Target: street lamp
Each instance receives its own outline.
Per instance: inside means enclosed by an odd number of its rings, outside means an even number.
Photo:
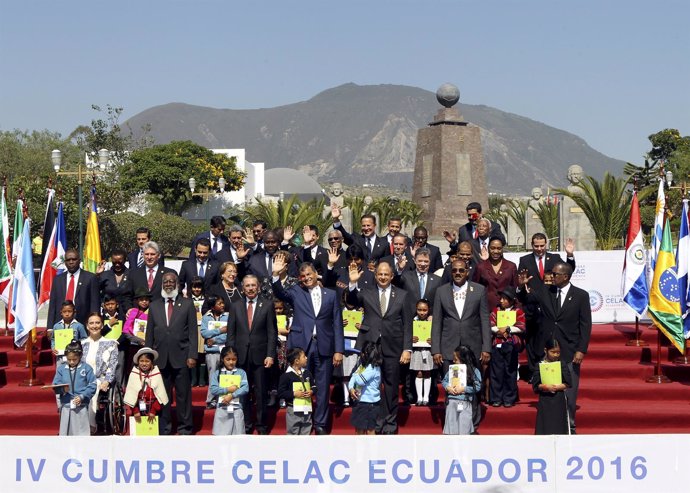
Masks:
[[[56,149],[51,152],[51,160],[55,172],[57,176],[76,176],[78,185],[79,224],[79,254],[82,255],[83,251],[83,240],[84,236],[83,227],[83,178],[91,172],[95,180],[95,175],[105,172],[110,156],[110,152],[106,149],[100,149],[98,153],[98,160],[100,171],[91,170],[87,166],[83,166],[79,161],[77,171],[61,171],[62,159],[62,154],[60,150]]]
[[[203,198],[206,202],[205,213],[207,223],[210,218],[210,204],[209,199],[217,194],[216,189],[204,189],[198,192],[195,192],[196,188],[196,181],[194,177],[190,177],[188,182],[190,191],[192,196],[199,196]],[[221,176],[218,181],[218,189],[221,194],[225,192],[226,180]]]

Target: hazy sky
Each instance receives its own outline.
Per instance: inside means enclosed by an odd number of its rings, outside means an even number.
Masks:
[[[487,105],[537,120],[583,137],[592,147],[612,157],[639,163],[650,146],[646,136],[664,128],[678,128],[683,135],[690,135],[690,1],[686,0],[653,1],[625,0],[555,0],[473,1],[451,0],[326,1],[136,0],[102,1],[0,0],[0,129],[50,129],[65,134],[95,117],[90,104],[124,106],[126,118],[154,105],[178,102],[221,108],[241,109],[278,106],[305,100],[326,89],[348,82],[360,84],[404,84],[434,91],[445,81],[459,86],[463,103]]]

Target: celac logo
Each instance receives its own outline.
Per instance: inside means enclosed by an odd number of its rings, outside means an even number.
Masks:
[[[590,290],[589,293],[590,307],[592,312],[595,312],[599,310],[603,307],[603,303],[604,299],[601,293],[595,290]]]

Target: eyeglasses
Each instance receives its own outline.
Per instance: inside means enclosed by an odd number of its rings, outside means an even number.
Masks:
[[[341,238],[335,237],[333,238],[328,238],[328,242],[339,241],[341,241]]]
[[[414,239],[420,239],[418,240],[426,239],[429,237],[427,236],[414,236]]]
[[[463,268],[457,268],[455,269],[451,269],[451,272],[454,273],[463,273],[467,272],[467,269]]]
[[[552,276],[554,277],[559,276],[564,276],[568,275],[566,273],[556,272],[552,272]]]

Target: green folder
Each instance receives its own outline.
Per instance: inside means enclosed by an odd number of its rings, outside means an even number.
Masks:
[[[293,401],[293,410],[301,412],[310,412],[312,409],[312,401],[310,397],[303,398],[299,398],[295,397]],[[293,392],[298,390],[301,391],[308,391],[311,389],[310,382],[293,382]]]
[[[431,326],[432,322],[428,321],[415,320],[413,323],[413,336],[417,336],[419,340],[413,345],[416,347],[430,347],[426,340],[431,338]]]
[[[53,331],[53,335],[55,343],[55,349],[61,354],[63,354],[66,347],[71,341],[74,337],[74,330],[70,328],[64,329],[58,329]]]
[[[359,332],[355,324],[361,324],[363,319],[363,312],[356,310],[343,310],[342,313],[344,322],[346,319],[348,324],[344,326],[344,336],[350,338],[357,338]]]
[[[159,436],[159,430],[158,415],[154,418],[153,422],[149,422],[149,420],[147,416],[142,415],[138,422],[132,415],[129,419],[130,431],[130,436]]]
[[[288,328],[287,327],[287,316],[285,315],[276,315],[277,327],[279,330]]]
[[[227,388],[236,385],[239,389],[241,382],[241,376],[238,374],[219,374],[219,386],[223,388]]]
[[[505,310],[507,311],[497,311],[497,322],[496,327],[501,328],[508,326],[514,326],[516,322],[516,318],[517,312],[513,311]]]
[[[561,364],[559,360],[554,362],[540,362],[539,367],[541,383],[547,385],[557,385],[562,384]]]

